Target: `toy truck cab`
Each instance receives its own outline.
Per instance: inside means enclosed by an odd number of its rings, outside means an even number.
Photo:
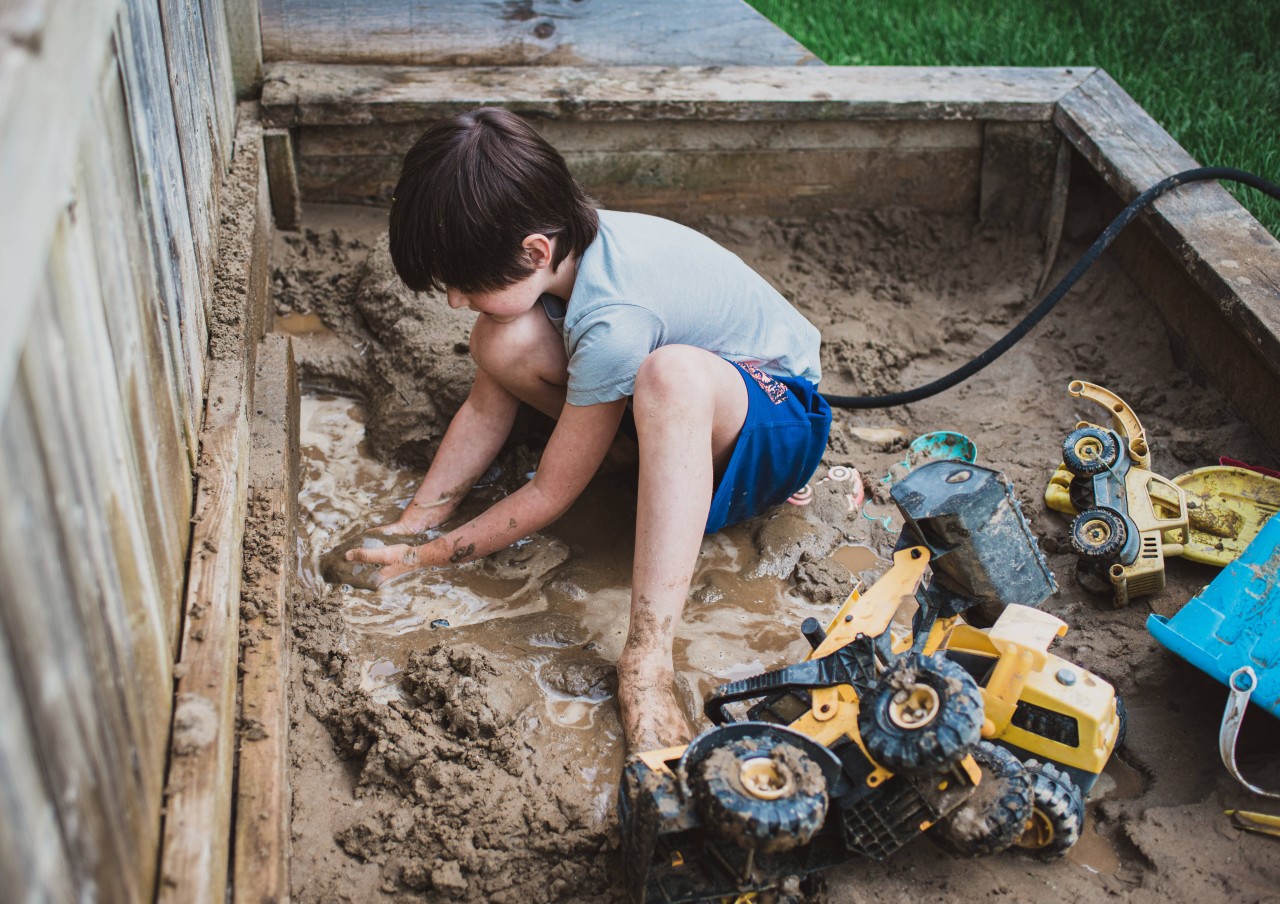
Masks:
[[[982,688],[985,717],[981,735],[1013,751],[1020,759],[1054,763],[1070,776],[1083,794],[1087,795],[1122,737],[1124,725],[1124,707],[1109,682],[1048,651],[1053,641],[1066,633],[1067,624],[1049,613],[1011,604],[990,629],[978,629],[960,622],[953,627],[942,646],[949,658],[963,667]]]

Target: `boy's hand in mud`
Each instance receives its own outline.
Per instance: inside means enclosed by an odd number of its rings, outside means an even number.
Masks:
[[[436,563],[429,561],[429,556],[425,555],[431,544],[419,546],[403,543],[370,548],[355,548],[347,550],[344,555],[345,561],[378,566],[378,571],[368,577],[368,581],[374,588],[380,588],[396,578]]]

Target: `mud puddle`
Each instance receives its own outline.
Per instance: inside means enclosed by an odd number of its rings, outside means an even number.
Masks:
[[[536,694],[544,726],[587,732],[581,762],[589,796],[601,801],[613,794],[623,749],[614,711],[612,665],[621,651],[627,626],[635,499],[630,477],[621,474],[597,478],[565,517],[547,530],[491,557],[462,566],[409,576],[377,592],[327,584],[321,574],[320,556],[356,532],[394,520],[415,491],[422,473],[389,468],[369,455],[363,436],[363,408],[356,402],[333,394],[305,396],[301,414],[303,536],[299,580],[310,594],[338,606],[348,632],[348,652],[361,677],[361,689],[381,703],[400,698],[400,681],[412,654],[460,636],[480,645],[521,672]],[[829,617],[833,608],[812,604],[775,576],[748,577],[745,560],[750,538],[744,531],[731,529],[706,538],[675,652],[676,668],[687,684],[690,701],[700,701],[718,684],[765,670],[808,651],[797,627],[807,616]],[[497,466],[485,476],[450,525],[473,516],[530,475],[507,475]],[[574,650],[590,654],[591,666],[564,661]],[[869,568],[878,561],[870,549],[854,561]]]

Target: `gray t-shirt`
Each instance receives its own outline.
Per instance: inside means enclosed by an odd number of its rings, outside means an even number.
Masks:
[[[816,384],[820,378],[820,332],[739,257],[698,232],[666,219],[634,213],[601,210],[599,234],[582,255],[568,305],[550,294],[541,299],[548,316],[561,330],[569,360],[568,403],[583,406],[632,396],[636,372],[647,354],[664,345],[683,344],[703,348],[733,362],[752,363],[773,376],[801,376]]]

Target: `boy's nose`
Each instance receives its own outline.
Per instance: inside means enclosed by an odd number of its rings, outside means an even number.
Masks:
[[[454,309],[459,309],[467,306],[467,302],[465,296],[460,292],[454,289],[447,289],[447,301],[450,307]]]

